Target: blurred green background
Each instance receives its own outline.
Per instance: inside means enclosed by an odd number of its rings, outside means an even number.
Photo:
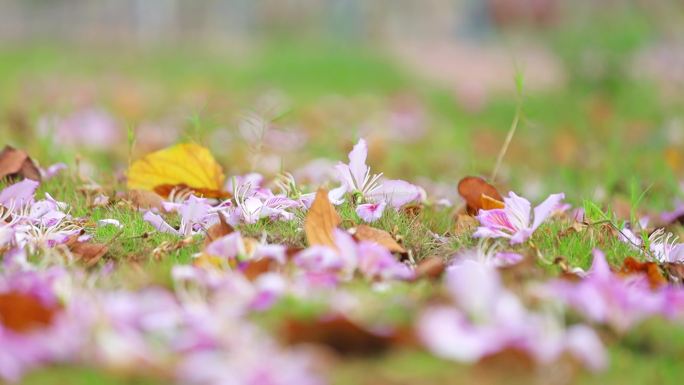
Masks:
[[[125,168],[129,159],[181,140],[195,140],[210,146],[230,175],[256,170],[272,176],[283,170],[297,170],[315,158],[342,159],[358,136],[369,139],[372,165],[387,175],[423,183],[435,197],[453,197],[455,182],[465,174],[489,175],[519,105],[521,121],[502,169],[500,184],[534,198],[549,192],[565,191],[573,202],[589,199],[608,202],[633,190],[648,191],[647,205],[654,209],[667,209],[680,191],[679,181],[684,171],[684,9],[678,1],[616,1],[498,0],[362,1],[358,0],[222,1],[33,1],[4,1],[0,7],[0,132],[5,142],[25,148],[43,164],[61,160],[73,164],[76,156],[94,179],[107,184]],[[66,140],[60,124],[85,112],[97,111],[96,117]],[[106,146],[96,140],[104,124],[118,133],[106,137]],[[135,148],[129,149],[128,132],[135,133]]]

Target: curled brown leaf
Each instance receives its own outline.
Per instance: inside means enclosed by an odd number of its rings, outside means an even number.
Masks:
[[[458,185],[458,192],[465,201],[467,206],[467,213],[471,215],[477,214],[478,211],[482,209],[490,209],[485,207],[499,206],[502,205],[503,198],[495,187],[482,178],[480,177],[469,176],[462,179]],[[495,203],[494,201],[498,201],[500,203]]]
[[[18,177],[40,181],[41,177],[40,171],[34,162],[25,151],[14,148],[10,146],[6,146],[0,153],[0,178],[10,177],[11,178],[16,178]]]
[[[304,226],[307,241],[310,246],[319,245],[329,246],[334,248],[336,247],[333,235],[334,229],[341,223],[341,219],[333,206],[329,200],[328,195],[328,191],[321,187],[317,192],[313,203],[306,216]]]
[[[356,227],[354,234],[354,238],[358,241],[365,241],[374,242],[388,249],[389,251],[403,254],[407,252],[387,231],[375,228],[363,224]]]

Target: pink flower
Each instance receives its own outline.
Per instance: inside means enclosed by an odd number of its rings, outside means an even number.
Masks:
[[[684,222],[684,202],[678,201],[675,204],[675,208],[673,211],[667,212],[661,214],[661,220],[669,225],[678,221],[680,222]]]
[[[25,178],[24,180],[7,187],[0,192],[0,205],[1,205],[11,210],[18,209],[33,202],[35,193],[39,185],[39,182]]]
[[[429,350],[439,357],[469,363],[477,362],[484,357],[511,349],[523,351],[540,364],[548,364],[560,359],[564,352],[570,353],[591,369],[602,369],[606,364],[606,355],[598,336],[590,329],[581,325],[574,326],[567,330],[563,328],[561,322],[549,314],[531,312],[526,309],[515,295],[504,288],[497,272],[493,267],[468,259],[447,269],[446,286],[454,302],[459,306],[443,305],[429,308],[420,316],[418,324],[418,334]]]
[[[8,210],[0,210],[0,244],[23,248],[27,246],[32,250],[42,246],[51,248],[67,241],[69,237],[80,232],[82,228],[70,222],[70,217],[65,213],[66,205],[53,199],[49,194],[45,193],[45,199],[36,202],[34,195],[39,183],[29,180],[25,180],[5,188],[0,194],[0,204]]]
[[[623,332],[628,330],[641,320],[661,313],[669,306],[666,302],[666,290],[660,289],[655,291],[651,289],[645,277],[633,276],[623,278],[613,273],[608,264],[603,253],[599,250],[593,250],[594,258],[593,263],[586,277],[577,283],[564,280],[555,280],[544,287],[551,298],[558,298],[593,321],[608,324],[618,331]]]
[[[650,243],[650,249],[656,262],[663,263],[684,263],[684,243],[679,243],[679,238],[672,234],[662,229],[658,229],[649,237]]]
[[[358,245],[357,249],[358,257],[358,270],[369,280],[377,280],[381,281],[396,280],[408,280],[414,277],[414,272],[405,264],[398,261],[395,256],[384,247],[376,243],[362,241]]]
[[[481,225],[477,230],[473,236],[477,238],[509,238],[511,244],[517,244],[522,243],[527,240],[542,223],[555,211],[559,204],[564,198],[564,194],[555,194],[550,196],[542,203],[534,209],[534,220],[531,219],[531,203],[525,199],[520,197],[513,192],[510,192],[509,197],[504,199],[505,206],[503,209],[481,210],[477,217]]]
[[[407,203],[424,198],[424,192],[416,186],[401,180],[382,180],[382,174],[371,174],[370,168],[366,163],[368,152],[366,141],[361,138],[349,154],[349,164],[339,163],[336,167],[339,181],[342,183],[341,190],[347,193],[359,193],[363,199],[373,202],[378,202],[383,201],[395,208],[399,208]]]
[[[144,214],[143,219],[149,223],[156,229],[161,232],[175,234],[181,236],[189,236],[204,231],[212,225],[219,222],[219,218],[215,208],[211,205],[207,199],[196,197],[192,195],[184,202],[179,204],[166,202],[164,206],[166,210],[176,212],[181,216],[181,221],[179,229],[175,229],[170,225],[158,214],[149,211]]]
[[[476,248],[467,250],[460,252],[453,257],[454,264],[462,263],[465,260],[472,260],[485,265],[499,268],[511,266],[517,264],[523,260],[524,256],[520,254],[512,252],[499,252],[497,246],[484,247],[484,245],[480,245]]]
[[[246,255],[246,248],[240,233],[237,231],[219,238],[213,241],[206,247],[205,252],[210,255],[220,257],[229,260],[235,260]]]
[[[43,181],[46,181],[51,179],[58,175],[60,172],[68,168],[66,164],[61,162],[60,163],[56,163],[52,165],[51,165],[44,169],[40,167],[41,178],[42,176]]]
[[[373,222],[381,218],[385,208],[386,204],[384,201],[379,201],[381,202],[375,203],[360,204],[356,207],[356,212],[359,217],[366,222]]]
[[[64,118],[42,119],[39,123],[39,129],[46,133],[52,133],[55,140],[59,143],[72,146],[83,145],[100,150],[112,148],[123,138],[122,132],[113,117],[106,112],[100,109],[86,109],[76,112]]]
[[[296,255],[294,259],[296,265],[305,272],[326,276],[325,281],[329,281],[331,277],[335,277],[337,281],[346,281],[352,278],[355,271],[358,271],[369,280],[378,280],[382,281],[411,279],[414,273],[407,265],[399,261],[385,248],[378,244],[364,241],[357,243],[346,231],[336,229],[334,236],[337,249],[325,246],[313,246],[304,250]]]

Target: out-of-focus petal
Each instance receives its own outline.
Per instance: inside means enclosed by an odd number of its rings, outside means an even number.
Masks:
[[[565,194],[562,193],[558,194],[552,194],[543,202],[534,209],[534,221],[532,225],[532,231],[536,230],[558,207],[563,199],[565,198]]]
[[[383,201],[376,203],[372,203],[362,204],[356,207],[356,212],[359,217],[366,222],[373,222],[381,218],[383,214],[386,205],[387,204]]]

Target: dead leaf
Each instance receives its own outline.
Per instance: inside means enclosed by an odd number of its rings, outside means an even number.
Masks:
[[[16,149],[10,146],[6,146],[0,153],[0,179],[6,177],[15,178],[20,177],[40,181],[41,177],[40,171],[34,162],[25,151]]]
[[[108,250],[108,246],[104,244],[89,242],[80,242],[76,241],[68,245],[73,255],[87,267],[91,267],[98,263]]]
[[[490,184],[482,178],[470,176],[462,179],[458,185],[458,191],[462,198],[466,201],[467,207],[467,213],[474,216],[480,209],[485,209],[484,205],[493,206],[498,206],[502,204],[503,198],[494,186]],[[502,203],[495,203],[492,201],[497,201]]]
[[[329,200],[328,195],[328,191],[321,187],[317,192],[314,201],[305,218],[304,229],[309,246],[318,245],[330,246],[336,248],[333,235],[334,229],[341,223],[341,219],[333,206]]]
[[[571,165],[577,158],[578,154],[580,154],[580,143],[576,136],[573,132],[577,132],[570,127],[567,129],[559,130],[556,134],[553,140],[553,144],[555,160],[561,165]]]
[[[429,256],[420,261],[417,266],[415,271],[417,277],[421,278],[436,279],[440,278],[446,269],[446,265],[443,258],[436,256]]]
[[[226,235],[230,234],[234,231],[233,227],[228,224],[223,214],[219,212],[219,223],[213,225],[207,229],[206,233],[206,237],[204,243],[205,248],[212,242]]]
[[[666,163],[669,167],[675,174],[680,175],[684,169],[684,157],[681,150],[675,147],[668,147],[664,152],[664,157]]]
[[[474,231],[478,226],[478,222],[473,216],[463,214],[459,214],[457,218],[456,217],[456,222],[454,228],[454,235],[458,236],[463,235],[468,235]]]
[[[584,232],[588,227],[587,225],[581,222],[575,221],[574,221],[572,225],[569,227],[560,231],[558,234],[558,238],[563,238],[576,233],[578,234]]]
[[[278,265],[277,262],[272,259],[268,258],[264,258],[257,260],[251,260],[241,263],[238,267],[239,270],[248,280],[253,281],[263,274],[273,271],[277,268]]]
[[[163,198],[155,192],[144,190],[131,190],[127,192],[127,197],[136,209],[152,209],[163,210]]]
[[[57,306],[48,307],[43,303],[36,296],[16,291],[10,291],[0,294],[0,325],[5,328],[17,333],[25,333],[51,325],[56,314],[59,309]]]
[[[391,336],[375,334],[359,326],[342,315],[338,315],[322,319],[306,320],[290,319],[285,322],[282,334],[287,344],[293,345],[304,344],[314,344],[326,346],[340,354],[347,355],[369,355],[381,353],[389,349],[393,342]]]
[[[623,262],[623,264],[619,272],[623,275],[640,274],[644,274],[647,276],[649,283],[652,288],[657,288],[667,284],[667,280],[663,275],[658,265],[653,262],[641,262],[632,257],[627,257]]]
[[[666,263],[662,265],[666,271],[671,279],[676,282],[680,283],[684,282],[684,265],[680,263]]]
[[[388,249],[389,251],[403,254],[407,252],[386,230],[374,228],[364,224],[357,226],[353,237],[358,241],[367,241],[374,242]]]
[[[504,202],[494,199],[487,195],[483,194],[481,196],[481,206],[483,210],[503,209],[505,206]]]
[[[410,204],[403,207],[402,206],[401,212],[412,218],[416,217],[420,215],[423,209],[423,205],[421,204]]]

